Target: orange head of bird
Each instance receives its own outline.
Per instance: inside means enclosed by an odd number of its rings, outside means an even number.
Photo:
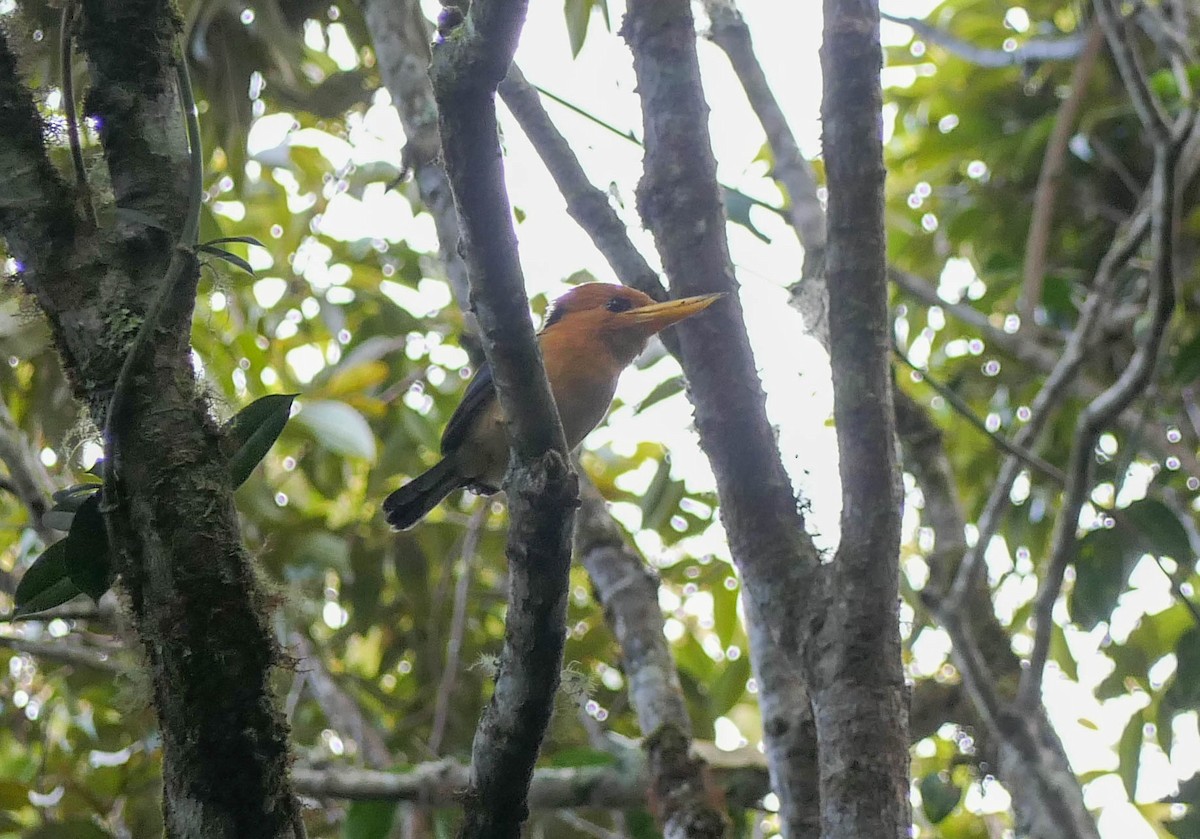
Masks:
[[[650,337],[663,329],[702,311],[724,295],[716,293],[658,302],[642,292],[620,285],[601,283],[588,283],[576,287],[555,301],[543,327],[543,332],[569,330],[599,341],[623,363],[630,363],[641,351]]]

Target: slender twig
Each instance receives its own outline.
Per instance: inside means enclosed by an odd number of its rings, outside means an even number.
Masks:
[[[1022,448],[995,432],[991,431],[960,395],[923,369],[914,364],[899,348],[893,347],[893,352],[900,361],[916,373],[957,412],[973,427],[987,436],[995,446],[1060,484],[1065,483],[1065,474],[1059,469],[1046,461],[1033,452]]]
[[[967,61],[983,67],[996,68],[1015,66],[1036,62],[1076,59],[1084,47],[1085,36],[1077,33],[1054,39],[1032,39],[1010,51],[980,47],[934,26],[921,19],[881,13],[883,19],[910,27],[916,34]]]
[[[1111,0],[1094,0],[1093,5],[1099,24],[1107,39],[1110,51],[1142,126],[1157,145],[1170,142],[1170,124],[1161,103],[1150,88],[1147,76],[1139,66],[1140,60],[1134,40],[1130,37],[1125,20]]]
[[[74,666],[81,666],[112,674],[123,673],[127,668],[113,656],[111,651],[89,647],[85,645],[65,640],[43,641],[0,635],[0,647],[4,647],[48,660]]]
[[[1015,434],[1012,442],[1021,449],[1032,449],[1046,424],[1068,391],[1087,357],[1087,352],[1105,306],[1117,283],[1118,271],[1134,254],[1150,230],[1152,208],[1144,196],[1138,210],[1119,230],[1101,261],[1075,327],[1068,337],[1064,350],[1032,402],[1028,421]],[[947,610],[953,610],[963,603],[966,592],[982,565],[982,558],[1008,504],[1012,485],[1020,471],[1021,460],[1010,455],[1003,462],[998,476],[977,520],[978,539],[965,556],[948,595]]]
[[[1021,305],[1019,309],[1023,322],[1032,326],[1036,308],[1040,305],[1046,269],[1046,261],[1052,229],[1055,203],[1063,178],[1067,156],[1067,148],[1079,116],[1103,41],[1103,30],[1094,22],[1089,28],[1086,43],[1072,71],[1068,94],[1059,107],[1053,130],[1048,142],[1037,185],[1025,251]]]
[[[642,147],[642,142],[632,130],[622,130],[585,109],[539,85],[533,84],[532,87],[543,96],[613,134]]]
[[[773,155],[772,176],[783,189],[790,200],[788,217],[800,240],[805,252],[804,279],[821,275],[826,244],[825,213],[817,194],[817,183],[810,166],[804,159],[784,113],[772,91],[754,49],[750,31],[734,0],[705,0],[704,5],[711,22],[709,37],[726,55],[764,131]]]
[[[613,208],[606,193],[592,184],[565,137],[559,132],[542,106],[536,88],[528,83],[515,63],[499,89],[499,93],[538,153],[566,201],[568,213],[590,237],[622,282],[643,292],[660,301],[667,299],[667,293],[658,275],[630,240],[626,226]]]
[[[462,546],[450,622],[450,634],[446,644],[446,658],[436,696],[433,719],[428,744],[429,751],[436,756],[440,754],[452,698],[461,664],[461,653],[468,612],[468,600],[481,533],[486,525],[490,504],[485,502],[478,505],[468,524]]]
[[[590,121],[609,132],[639,147],[644,147],[644,142],[631,131],[623,131],[583,108],[535,84],[530,83],[530,87],[547,98]],[[721,182],[720,187],[727,194],[736,196],[754,206],[760,207],[782,216],[786,217],[786,213],[778,207],[769,202],[756,198]]]
[[[1132,360],[1112,386],[1089,404],[1078,419],[1067,472],[1068,478],[1052,539],[1051,555],[1035,601],[1034,616],[1035,632],[1029,667],[1023,672],[1017,701],[1027,706],[1039,701],[1042,680],[1051,637],[1053,606],[1058,596],[1066,569],[1074,558],[1076,527],[1080,511],[1090,490],[1094,448],[1103,429],[1139,395],[1150,383],[1175,304],[1174,282],[1175,168],[1179,147],[1167,140],[1156,145],[1152,189],[1154,198],[1152,287],[1148,309],[1151,313],[1151,322]]]

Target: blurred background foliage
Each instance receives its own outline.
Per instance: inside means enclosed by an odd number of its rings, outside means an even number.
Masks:
[[[317,687],[332,681],[352,700],[397,769],[444,755],[465,760],[488,683],[487,657],[499,650],[505,598],[504,517],[498,506],[471,496],[447,504],[410,533],[390,534],[378,514],[378,502],[398,480],[431,464],[441,430],[473,369],[429,224],[412,185],[401,181],[401,152],[380,139],[399,135],[358,5],[354,2],[182,0],[182,12],[208,158],[203,239],[253,235],[265,248],[233,246],[256,270],[250,277],[216,261],[205,271],[192,335],[200,381],[223,418],[267,393],[299,392],[299,410],[262,466],[237,494],[244,536],[278,602],[279,640],[313,655],[277,677],[301,764],[363,766],[365,733],[331,711]],[[1080,770],[1089,807],[1128,797],[1144,818],[1147,835],[1200,836],[1199,780],[1171,785],[1197,769],[1200,628],[1182,597],[1194,597],[1196,479],[1188,464],[1159,457],[1154,442],[1114,429],[1099,452],[1096,505],[1139,508],[1111,529],[1096,529],[1078,567],[1051,653],[1062,679],[1097,698],[1102,714],[1060,729],[1072,758],[1078,736],[1100,743],[1101,757]],[[916,36],[887,53],[888,233],[891,261],[1012,333],[1033,193],[1071,67],[1068,61],[985,69]],[[0,653],[0,837],[147,837],[160,835],[157,741],[144,685],[118,619],[12,623],[0,631],[29,643]],[[697,735],[732,750],[762,739],[733,569],[722,557],[694,548],[715,524],[716,499],[673,475],[665,447],[647,441],[626,455],[606,446],[586,453],[583,464],[627,524],[668,549],[651,558],[662,577],[661,603]],[[1055,352],[1073,323],[1099,259],[1148,176],[1151,155],[1110,63],[1103,56],[1091,82],[1058,197],[1037,343]],[[98,454],[97,436],[71,399],[44,327],[28,301],[7,294],[0,306],[0,395],[57,486],[76,483]],[[896,292],[897,343],[915,363],[956,391],[994,432],[1016,429],[1045,375],[981,340],[978,329],[942,308]],[[608,763],[600,729],[636,738],[617,649],[581,568],[573,572],[566,657],[591,685],[564,698],[543,752],[547,766]],[[947,708],[944,723],[913,747],[916,818],[921,836],[997,837],[1013,826],[1005,795],[975,751],[971,730]],[[1028,651],[1031,602],[1058,503],[1057,488],[1034,474],[1020,482],[988,563],[996,610],[1018,653]],[[1146,423],[1196,452],[1195,390],[1200,371],[1195,201],[1184,196],[1180,314],[1155,392],[1139,408]],[[986,0],[945,0],[927,21],[975,44],[1000,49],[1077,30],[1081,4],[1034,0],[1016,8]],[[929,576],[920,491],[907,481],[904,630],[913,681],[956,684],[948,644],[917,595]],[[999,466],[998,449],[918,378],[900,369],[898,385],[931,410],[944,433],[968,520],[977,515]],[[52,125],[63,124],[56,73],[59,3],[6,2],[4,24],[22,36],[26,72]],[[394,816],[391,808],[329,801],[308,813],[310,836],[450,835],[454,812]],[[18,501],[0,491],[0,569],[10,587],[43,547]],[[404,218],[404,237],[387,238],[335,223],[348,197]],[[1094,348],[1087,373],[1106,383],[1130,356],[1136,322]],[[567,0],[565,11],[573,51],[608,18],[605,2]],[[1042,455],[1063,468],[1079,403],[1071,402],[1055,419]],[[684,396],[660,350],[639,364],[662,381],[636,409]],[[582,813],[592,823],[640,837],[654,834],[647,814]],[[581,835],[579,824],[563,814],[538,812],[530,829],[546,837]],[[31,645],[54,642],[106,653],[88,660],[30,653]],[[741,835],[769,834],[772,819],[735,811]],[[104,173],[93,133],[85,146],[94,185]],[[449,699],[443,730],[434,734],[439,692]],[[1142,287],[1131,275],[1125,293],[1136,304]],[[447,661],[458,619],[462,649]]]

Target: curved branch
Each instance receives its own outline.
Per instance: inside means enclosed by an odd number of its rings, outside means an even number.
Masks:
[[[971,63],[988,68],[998,68],[1023,65],[1034,62],[1070,60],[1078,57],[1084,48],[1086,37],[1079,33],[1053,39],[1032,39],[1010,51],[980,47],[932,25],[921,19],[882,13],[881,17],[885,20],[909,27],[918,35],[930,42]]]

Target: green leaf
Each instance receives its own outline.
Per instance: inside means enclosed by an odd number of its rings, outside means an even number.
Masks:
[[[205,247],[228,243],[240,243],[253,245],[266,248],[260,240],[252,236],[224,236],[212,239],[201,244],[200,247]]]
[[[750,213],[751,208],[755,206],[770,206],[739,191],[726,187],[722,187],[725,206],[728,220],[745,228],[761,241],[767,244],[771,244],[771,239],[756,226],[751,218]]]
[[[732,641],[739,624],[737,612],[738,594],[738,588],[727,588],[723,580],[710,588],[713,598],[713,628],[723,648],[728,648]]]
[[[223,249],[208,245],[197,245],[196,249],[201,252],[211,255],[230,263],[234,265],[249,275],[254,276],[255,272],[249,262],[243,258]]]
[[[22,576],[14,595],[16,616],[25,616],[49,609],[66,602],[81,593],[67,572],[65,540],[60,540],[47,548]]]
[[[922,800],[922,805],[925,815],[932,824],[937,824],[945,819],[954,810],[962,796],[962,789],[952,781],[948,773],[942,772],[932,772],[923,777],[919,784]]]
[[[1147,552],[1170,557],[1183,564],[1189,564],[1194,555],[1187,532],[1175,513],[1161,502],[1150,498],[1145,498],[1131,504],[1119,513],[1121,522],[1128,522],[1135,530],[1140,542]]]
[[[390,833],[399,802],[379,801],[353,801],[348,809],[342,834],[345,839],[386,839]]]
[[[591,12],[597,0],[565,0],[564,11],[571,49],[573,57],[577,57],[585,41],[591,17]]]
[[[635,408],[635,413],[639,413],[651,406],[665,399],[684,391],[684,380],[682,376],[673,376],[659,383],[651,391]]]
[[[744,655],[736,660],[728,661],[718,677],[712,683],[709,694],[711,714],[714,718],[726,714],[744,695],[747,683],[751,675],[751,670],[748,657]]]
[[[1108,620],[1121,592],[1130,569],[1126,541],[1119,529],[1095,529],[1078,541],[1075,584],[1069,597],[1069,608],[1073,621],[1086,630],[1094,628],[1099,622]]]
[[[374,435],[368,423],[358,411],[346,403],[332,400],[304,402],[302,409],[296,416],[297,422],[310,430],[320,444],[337,454],[371,460],[376,458],[376,444]]]
[[[1145,721],[1145,709],[1139,709],[1130,719],[1120,739],[1118,747],[1119,767],[1119,774],[1126,790],[1130,802],[1134,802],[1140,765],[1140,755],[1143,738]]]
[[[97,601],[110,588],[112,577],[108,538],[103,516],[99,509],[100,493],[95,493],[88,498],[77,512],[67,536],[63,541],[66,550],[65,561],[68,573],[73,583],[82,591]]]
[[[225,424],[224,430],[229,447],[233,452],[229,460],[231,481],[235,489],[243,484],[274,443],[288,421],[292,404],[297,394],[273,394],[256,400],[238,413]]]

